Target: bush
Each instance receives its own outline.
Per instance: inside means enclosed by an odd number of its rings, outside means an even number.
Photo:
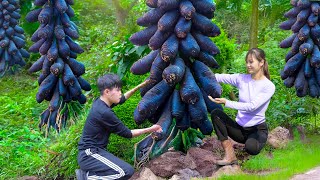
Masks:
[[[229,39],[225,31],[222,27],[218,22],[214,22],[219,26],[221,33],[219,36],[212,38],[213,42],[216,44],[220,51],[220,54],[216,54],[215,58],[221,67],[217,70],[214,70],[215,74],[217,72],[221,73],[226,72],[226,70],[234,66],[233,61],[235,54],[236,48],[235,39]]]

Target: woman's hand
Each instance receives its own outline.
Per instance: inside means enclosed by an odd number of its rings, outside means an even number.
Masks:
[[[208,96],[209,99],[214,102],[218,104],[225,104],[227,100],[228,99],[222,98],[213,98],[210,96]]]

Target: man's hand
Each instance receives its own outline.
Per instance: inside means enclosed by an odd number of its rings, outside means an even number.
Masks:
[[[136,137],[142,134],[156,132],[161,133],[162,131],[162,127],[159,125],[156,124],[150,127],[141,129],[136,129],[132,130],[131,129],[132,137]]]
[[[152,128],[151,126],[152,132],[156,132],[161,133],[163,131],[161,126],[156,124],[152,126]]]
[[[125,98],[125,99],[129,99],[136,91],[145,86],[148,84],[149,84],[154,81],[148,80],[147,80],[143,82],[138,85],[124,94]]]
[[[214,102],[218,104],[225,104],[227,100],[228,99],[222,98],[213,98],[210,96],[208,96],[209,99]]]
[[[148,79],[146,80],[139,85],[139,88],[143,87],[155,81],[153,80]]]

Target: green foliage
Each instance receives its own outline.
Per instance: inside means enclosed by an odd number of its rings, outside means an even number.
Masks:
[[[238,44],[244,44],[248,43],[250,36],[249,37],[250,28],[250,24],[247,23],[250,22],[252,7],[251,4],[253,2],[246,0],[227,0],[229,1],[221,0],[216,0],[217,9],[215,19],[221,23],[223,28],[228,32],[228,36],[236,38]],[[258,37],[260,42],[262,42],[260,38],[264,36],[264,30],[270,27],[278,27],[274,24],[285,19],[283,16],[284,13],[292,7],[288,1],[268,0],[259,0],[259,35]]]
[[[30,11],[34,9],[35,9],[35,7],[32,2],[34,1],[32,0],[22,0],[20,1],[20,5],[21,13],[20,11],[21,16],[20,21],[20,25],[25,31],[26,35],[31,36],[36,29],[38,28],[39,24],[40,23],[28,23],[25,18],[26,14]]]
[[[48,140],[43,138],[39,132],[35,128],[36,126],[21,125],[17,130],[12,127],[8,127],[2,128],[4,126],[0,125],[0,160],[1,164],[0,173],[0,179],[13,178],[17,176],[21,176],[25,174],[31,174],[38,175],[41,173],[43,166],[43,160],[47,155],[44,150],[47,146]],[[13,127],[17,128],[17,125]]]
[[[281,19],[287,19],[285,18],[284,18],[283,14],[292,7],[288,1],[270,0],[263,0],[265,1],[260,1],[260,5],[259,7],[261,19],[262,21],[261,20],[262,29],[270,27],[270,25],[272,26]]]
[[[132,64],[139,59],[145,55],[146,55],[146,53],[150,52],[149,48],[146,46],[136,46],[132,44],[129,40],[129,35],[127,35],[127,36],[119,38],[116,39],[112,44],[107,47],[110,53],[107,55],[111,58],[112,64],[110,64],[111,67],[113,72],[117,72],[121,79],[128,72]]]
[[[242,5],[244,2],[244,0],[216,0],[216,3],[217,9],[231,9],[235,11],[235,13],[240,13]]]
[[[75,17],[71,19],[79,26],[80,34],[79,42],[82,47],[87,51],[97,51],[104,47],[113,40],[113,37],[117,35],[116,30],[116,26],[114,25],[115,21],[115,16],[114,18],[113,10],[106,4],[104,0],[88,1],[77,1],[73,7],[75,11]]]
[[[190,128],[182,132],[181,133],[182,144],[183,144],[181,149],[180,150],[184,152],[187,152],[189,148],[194,147],[200,142],[198,141],[204,138],[204,136],[200,131]],[[178,135],[180,135],[179,133]]]
[[[238,44],[243,43],[247,43],[249,39],[249,33],[250,24],[248,24],[250,16],[251,9],[250,8],[243,5],[243,1],[235,1],[231,2],[223,0],[217,0],[216,3],[217,9],[218,9],[215,13],[215,17],[214,19],[219,22],[223,28],[227,32],[227,36],[230,37],[236,38]],[[248,32],[248,33],[244,33],[244,32]]]
[[[216,23],[218,25],[221,31],[221,33],[219,36],[212,38],[212,41],[216,44],[220,51],[220,54],[216,54],[215,58],[220,66],[220,69],[218,70],[214,70],[214,72],[223,72],[227,69],[233,66],[232,59],[234,59],[234,53],[236,48],[235,39],[231,38],[232,39],[229,39],[222,26],[219,22],[213,22]]]
[[[52,179],[63,178],[67,177],[71,178],[75,176],[75,171],[78,167],[77,159],[78,151],[78,147],[77,145],[79,141],[87,114],[89,110],[89,105],[85,108],[85,112],[79,117],[79,121],[68,129],[67,131],[64,131],[58,135],[51,137],[51,142],[47,151],[48,155],[43,163],[43,165],[45,168],[39,176],[43,179]]]
[[[142,29],[144,27],[139,27],[136,23],[137,18],[142,16],[147,10],[148,9],[145,3],[145,0],[132,0],[128,1],[121,1],[121,3],[123,3],[129,2],[131,3],[135,1],[134,5],[131,10],[127,9],[128,13],[128,17],[127,17],[125,26],[118,26],[118,32],[117,37],[126,36],[127,34],[131,34],[138,31]],[[129,4],[127,3],[128,5],[127,4],[126,8],[129,8]]]
[[[117,27],[115,24],[115,17],[113,13],[113,9],[103,0],[99,0],[91,1],[86,0],[82,1],[77,1],[72,7],[75,12],[75,16],[71,19],[78,25],[80,37],[77,41],[85,51],[84,53],[78,55],[77,61],[83,62],[86,68],[86,72],[83,77],[91,84],[95,85],[97,78],[107,72],[111,72],[110,66],[110,61],[108,57],[107,58],[108,53],[106,45],[111,43],[113,39],[117,34],[116,31]]]
[[[100,0],[96,1],[81,1],[75,4],[74,8],[77,9],[75,19],[79,19],[81,13],[81,21],[78,22],[81,35],[79,39],[79,43],[87,52],[79,55],[78,59],[84,63],[86,67],[86,75],[93,83],[100,76],[108,72],[118,73],[122,78],[131,66],[131,64],[146,54],[149,50],[146,46],[142,47],[134,46],[128,39],[131,33],[138,31],[138,27],[135,23],[137,17],[141,16],[144,11],[146,11],[146,4],[139,1],[130,11],[128,19],[125,27],[121,27],[116,21],[115,12],[116,11],[113,7],[106,4],[104,0]],[[131,1],[121,1],[121,6],[127,8],[131,3]],[[92,21],[96,19],[100,21]],[[95,9],[95,11],[91,10]]]
[[[218,47],[220,51],[220,54],[216,54],[215,58],[221,67],[218,69],[212,69],[214,73],[239,73],[239,67],[242,67],[242,61],[236,61],[239,59],[235,56],[237,56],[236,51],[237,46],[234,38],[228,38],[227,34],[220,23],[219,22],[215,22],[219,27],[222,33],[218,36],[211,39]],[[222,97],[229,97],[231,92],[232,94],[236,89],[230,85],[225,84],[221,84],[223,88]],[[236,111],[232,109],[225,109],[226,113],[232,117],[233,117]]]
[[[46,153],[44,149],[47,147],[48,140],[42,137],[37,127],[39,115],[44,107],[44,105],[38,105],[34,98],[35,96],[37,84],[34,77],[28,75],[24,70],[12,76],[5,76],[0,79],[0,115],[1,119],[0,124],[0,179],[7,179],[26,174],[34,174],[36,175],[40,173],[43,166],[42,158],[46,157]]]

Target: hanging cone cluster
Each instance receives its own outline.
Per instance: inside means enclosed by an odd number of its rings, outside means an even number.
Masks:
[[[29,58],[29,53],[23,48],[25,45],[25,41],[24,30],[18,25],[20,17],[21,19],[20,12],[20,6],[18,0],[0,0],[0,58],[0,76],[4,74],[7,70],[15,65],[25,66],[26,62],[22,58]]]
[[[215,5],[212,1],[208,0],[147,0],[146,3],[150,8],[144,15],[137,20],[137,24],[147,28],[132,35],[129,40],[134,44],[139,46],[148,45],[152,50],[149,54],[134,63],[130,69],[133,74],[140,75],[150,72],[148,79],[151,83],[140,90],[142,98],[134,112],[134,119],[137,124],[140,124],[147,119],[151,122],[161,125],[163,130],[162,134],[153,133],[154,139],[161,139],[163,134],[166,134],[174,117],[176,121],[176,127],[183,131],[189,128],[199,129],[204,135],[211,134],[213,130],[213,126],[207,115],[207,111],[211,112],[215,108],[221,108],[221,106],[215,104],[208,99],[208,95],[215,97],[220,97],[222,90],[210,68],[218,68],[219,66],[213,55],[220,53],[217,46],[213,43],[209,37],[214,37],[220,35],[220,28],[210,20],[214,17]]]
[[[320,93],[320,53],[319,49],[320,43],[320,20],[318,16],[320,12],[320,2],[316,1],[302,0],[291,0],[291,5],[294,7],[284,14],[284,16],[289,19],[280,24],[280,28],[284,30],[290,30],[294,33],[289,37],[283,40],[280,44],[281,48],[291,48],[285,58],[286,64],[281,73],[281,77],[284,81],[285,86],[289,88],[295,86],[297,97],[303,97],[307,95],[314,97],[319,97]]]
[[[41,70],[41,73],[38,79],[39,89],[36,98],[37,102],[40,103],[44,100],[50,101],[49,107],[41,115],[41,119],[39,127],[47,126],[47,130],[51,126],[59,131],[63,125],[64,127],[70,111],[77,112],[79,111],[80,105],[86,103],[86,98],[84,94],[82,94],[82,90],[89,91],[91,90],[91,86],[86,80],[81,77],[85,72],[85,65],[76,60],[78,54],[79,54],[85,51],[72,39],[78,39],[79,37],[77,26],[69,18],[74,16],[74,12],[71,6],[75,2],[72,0],[35,0],[34,4],[40,7],[31,11],[27,14],[26,19],[29,22],[40,22],[40,26],[34,33],[31,38],[34,43],[29,49],[29,51],[35,53],[39,52],[41,56],[30,68],[29,72],[36,72]],[[66,104],[73,101],[77,101],[80,103],[71,103],[74,105],[72,111],[68,105]]]

